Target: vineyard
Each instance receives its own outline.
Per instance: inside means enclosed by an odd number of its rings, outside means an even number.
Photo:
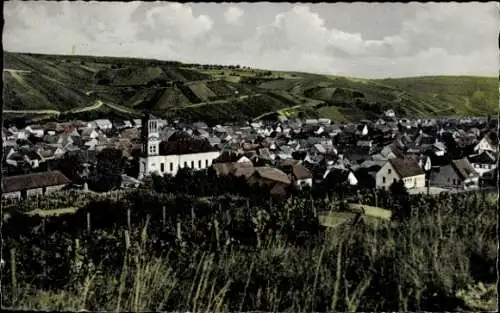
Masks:
[[[406,218],[372,224],[358,218],[333,228],[322,227],[318,217],[323,212],[343,211],[343,203],[298,194],[288,199],[277,199],[260,196],[246,197],[227,194],[214,197],[203,197],[186,193],[169,193],[140,189],[104,194],[64,192],[22,203],[1,203],[11,208],[4,211],[3,238],[2,303],[3,307],[30,310],[153,311],[327,311],[494,310],[494,303],[487,299],[471,305],[464,295],[473,285],[495,283],[496,241],[496,206],[480,194],[427,196],[410,196],[405,203],[410,214]],[[355,200],[359,203],[373,206],[377,203],[395,212],[403,202],[394,194],[358,193]],[[56,210],[69,207],[78,208],[65,214],[25,214],[21,212]]]

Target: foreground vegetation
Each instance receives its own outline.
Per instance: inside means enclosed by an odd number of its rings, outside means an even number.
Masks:
[[[161,117],[178,118],[190,121],[203,120],[210,124],[249,120],[259,117],[275,118],[279,116],[312,118],[325,117],[340,121],[376,118],[387,109],[393,109],[401,116],[446,115],[479,115],[496,114],[498,103],[497,79],[486,77],[425,77],[377,80],[358,79],[303,73],[268,71],[233,66],[184,64],[177,62],[141,59],[28,54],[5,52],[5,108],[11,111],[6,116],[12,119],[20,116],[28,120],[52,117],[63,120],[71,117],[82,118],[97,118],[106,117],[129,118],[134,117],[142,110],[146,109]],[[104,105],[94,105],[100,101]],[[33,109],[41,114],[33,114]]]
[[[321,227],[318,217],[322,212],[341,212],[344,208],[343,201],[327,200],[302,193],[287,199],[272,199],[257,193],[247,196],[228,194],[211,197],[181,193],[164,193],[167,186],[156,179],[156,191],[142,190],[109,194],[105,197],[88,196],[88,201],[78,200],[73,204],[82,206],[78,210],[55,216],[25,215],[12,210],[3,228],[4,237],[3,254],[6,265],[3,270],[3,305],[9,308],[50,310],[149,311],[169,310],[196,311],[331,311],[494,310],[494,290],[487,296],[491,300],[467,300],[471,287],[495,283],[496,237],[495,204],[487,201],[480,194],[444,195],[437,197],[409,196],[395,186],[389,193],[360,192],[350,200],[369,205],[383,205],[394,213],[403,211],[408,214],[393,214],[393,221],[381,220],[377,223],[366,223],[361,215],[333,228]],[[40,202],[39,210],[57,205],[67,206],[74,194],[53,196],[49,203]]]

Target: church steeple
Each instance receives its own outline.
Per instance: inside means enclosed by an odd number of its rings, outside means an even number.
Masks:
[[[151,119],[150,115],[146,114],[143,118],[142,125],[142,131],[143,151],[144,155],[148,156],[152,156],[159,155],[159,145],[160,141],[159,134],[159,124],[157,119]]]

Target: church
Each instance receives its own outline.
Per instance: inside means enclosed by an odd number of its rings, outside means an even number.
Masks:
[[[221,151],[216,151],[209,145],[196,145],[191,141],[187,140],[162,143],[159,133],[159,120],[153,119],[146,117],[142,124],[142,141],[143,143],[142,154],[139,160],[139,180],[154,173],[161,175],[168,174],[175,176],[179,169],[188,167],[194,170],[206,169],[211,166],[213,161],[219,157]]]

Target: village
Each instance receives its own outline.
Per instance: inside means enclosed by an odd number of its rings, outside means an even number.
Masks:
[[[497,169],[498,143],[495,121],[488,118],[433,117],[416,119],[398,118],[391,109],[377,120],[342,124],[326,119],[284,120],[273,122],[248,122],[243,125],[217,125],[211,128],[203,122],[187,123],[175,121],[170,122],[152,117],[131,120],[113,121],[103,119],[91,121],[53,122],[40,125],[30,125],[21,130],[14,127],[2,128],[3,154],[3,168],[2,190],[3,198],[16,198],[21,199],[53,192],[65,188],[88,188],[85,184],[78,186],[58,168],[58,162],[67,154],[97,155],[101,151],[109,148],[119,150],[128,161],[139,163],[135,174],[122,174],[121,188],[137,188],[147,176],[169,174],[175,176],[181,167],[196,170],[211,168],[219,175],[244,177],[249,185],[257,184],[268,188],[273,195],[284,196],[290,184],[300,189],[305,186],[312,187],[330,175],[342,177],[346,184],[366,188],[389,188],[393,182],[403,181],[410,194],[427,193],[457,192],[494,187]]]

